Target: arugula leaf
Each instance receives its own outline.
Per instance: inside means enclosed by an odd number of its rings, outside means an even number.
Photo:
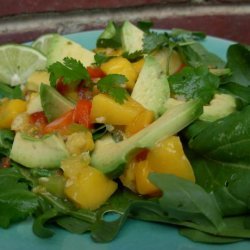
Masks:
[[[181,228],[179,231],[181,235],[186,237],[193,241],[198,242],[206,243],[221,244],[231,243],[238,242],[243,240],[242,238],[232,237],[227,237],[215,235],[207,233],[197,230],[189,228]]]
[[[190,154],[189,158],[194,169],[197,183],[207,190],[214,192],[214,196],[218,202],[220,208],[224,215],[235,215],[242,214],[249,210],[248,206],[250,189],[250,164],[249,166],[250,158],[249,154],[250,140],[250,106],[246,106],[242,111],[233,113],[226,117],[210,124],[192,139],[189,142],[189,146],[196,154]]]
[[[0,155],[3,154],[1,155],[9,156],[10,151],[14,140],[14,132],[8,129],[0,129]]]
[[[208,193],[198,185],[194,184],[193,182],[180,178],[173,175],[166,174],[152,173],[149,178],[152,183],[161,189],[164,195],[158,200],[163,210],[167,213],[169,217],[175,219],[179,221],[190,221],[199,224],[212,225],[219,230],[223,223],[222,217],[216,203]]]
[[[152,32],[145,34],[143,40],[143,51],[146,53],[150,53],[156,50],[160,49],[164,47],[168,47],[169,43],[170,43],[169,39],[169,35],[166,33],[161,33]]]
[[[20,173],[19,169],[15,167],[4,169],[0,169],[0,227],[7,228],[12,223],[26,219],[28,216],[32,215],[38,206],[38,201],[37,196],[28,189],[28,183],[24,182],[24,176]]]
[[[243,86],[236,83],[230,83],[224,84],[220,86],[220,89],[227,92],[231,93],[233,95],[238,98],[246,105],[250,104],[250,86]]]
[[[103,93],[105,93],[111,96],[117,102],[122,104],[127,98],[128,97],[128,93],[125,88],[122,87],[122,85],[124,85],[127,80],[127,79],[125,76],[117,74],[111,74],[104,77],[97,82],[97,88]]]
[[[120,26],[115,23],[111,21],[109,21],[108,24],[105,29],[101,34],[97,40],[97,44],[96,42],[97,47],[104,48],[118,48],[122,47],[121,36],[121,26]]]
[[[215,92],[218,87],[220,82],[218,77],[210,73],[208,69],[204,67],[193,68],[189,67],[185,67],[182,71],[176,74],[169,77],[169,82],[172,96],[173,95],[176,97],[181,98],[186,100],[195,99],[200,99],[204,105],[205,104],[208,103],[212,98]]]
[[[56,224],[63,228],[72,233],[81,234],[86,232],[90,230],[91,226],[91,223],[81,220],[71,216],[62,216],[55,219]]]
[[[90,77],[87,70],[80,61],[78,61],[72,58],[67,57],[63,59],[63,63],[59,62],[56,62],[49,66],[48,71],[50,74],[50,82],[51,86],[55,87],[58,79],[61,79],[64,84],[70,84],[81,81],[82,80],[90,81]]]
[[[49,223],[50,219],[53,219],[60,214],[59,213],[56,209],[51,209],[46,211],[42,214],[36,218],[35,219],[33,223],[32,230],[33,228],[33,233],[42,238],[48,238],[53,236],[55,232],[45,226],[46,223]]]
[[[21,99],[23,98],[23,94],[20,86],[11,87],[3,83],[0,83],[0,99],[5,97],[11,99]]]
[[[229,47],[227,53],[227,67],[231,69],[232,73],[227,79],[227,81],[232,82],[234,82],[246,87],[250,85],[250,74],[249,70],[250,66],[250,50],[248,50],[245,46],[238,44],[234,44]]]
[[[143,51],[136,51],[130,54],[127,52],[123,53],[122,56],[127,59],[131,62],[135,62],[143,58],[143,55],[144,57]]]
[[[210,68],[224,68],[225,64],[225,63],[221,58],[214,54],[208,51],[201,43],[196,42],[194,43],[183,46],[178,46],[178,51],[182,56],[186,64],[193,67],[206,66]]]

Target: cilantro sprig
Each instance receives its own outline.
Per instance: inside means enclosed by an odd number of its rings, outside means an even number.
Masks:
[[[80,61],[78,61],[72,58],[67,57],[63,59],[63,63],[59,62],[56,62],[49,66],[48,71],[50,74],[50,82],[51,86],[55,87],[58,79],[61,79],[64,84],[70,84],[83,80],[90,81],[90,77],[87,70]]]
[[[76,60],[72,58],[67,57],[63,59],[63,63],[59,62],[56,62],[49,66],[48,71],[50,74],[50,82],[51,86],[55,87],[58,80],[60,79],[64,84],[73,85],[80,82],[84,80],[86,81],[86,86],[89,87],[93,86],[95,84],[100,92],[107,94],[113,98],[117,102],[121,104],[126,100],[128,96],[128,92],[124,87],[125,83],[128,81],[126,77],[122,75],[118,74],[111,74],[106,76],[102,78],[96,83],[91,80],[91,76],[89,75],[88,71],[81,62]]]
[[[98,81],[97,84],[98,89],[103,93],[105,93],[109,95],[117,102],[121,104],[127,99],[128,95],[128,93],[124,87],[121,86],[124,85],[126,83],[127,79],[125,76],[117,74],[110,74],[103,78]]]

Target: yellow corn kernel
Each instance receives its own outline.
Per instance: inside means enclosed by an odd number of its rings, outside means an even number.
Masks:
[[[0,128],[11,128],[11,124],[12,122],[16,117],[18,115],[21,113],[25,112],[27,108],[27,104],[25,101],[18,99],[13,99],[11,100],[7,100],[2,103],[0,107],[0,118],[1,116],[0,123]]]
[[[144,64],[145,60],[143,58],[141,59],[136,62],[132,63],[132,65],[137,74],[137,76],[138,76]]]
[[[145,110],[138,114],[131,123],[128,124],[125,128],[125,133],[127,137],[129,137],[138,132],[146,127],[151,123],[153,122],[154,118],[154,114],[152,111],[148,110],[145,109]]]
[[[193,170],[190,163],[185,155],[184,150],[183,152],[182,144],[178,136],[172,136],[157,143],[154,148],[151,149],[147,157],[148,162],[153,172],[173,174],[180,177],[190,180],[194,182],[195,178]]]
[[[129,98],[122,104],[121,104],[117,102],[112,98],[107,95],[103,94],[97,94],[93,99],[92,103],[91,116],[91,122],[105,123],[113,125],[127,125],[131,123],[137,115],[145,109],[144,107],[131,98]]]
[[[146,195],[151,195],[159,192],[159,189],[150,182],[148,178],[149,173],[152,172],[148,161],[147,160],[143,160],[136,163],[135,170],[136,185],[136,189],[139,194]]]
[[[89,131],[85,130],[87,131],[77,132],[76,132],[68,136],[66,143],[66,146],[70,154],[74,154],[78,155],[84,152],[93,150],[94,148],[94,143],[92,138],[92,134]]]
[[[117,188],[117,183],[113,181],[107,177],[102,173],[96,169],[92,167],[87,167],[82,169],[80,174],[74,179],[68,179],[66,183],[65,189],[65,193],[68,198],[73,201],[77,204],[82,208],[94,210],[98,208],[107,201],[110,196],[114,193]]]
[[[130,62],[126,58],[120,57],[116,57],[111,59],[107,62],[102,64],[101,67],[102,71],[106,74],[120,74],[125,76],[128,80],[126,84],[126,87],[131,90],[133,89],[135,82],[137,78],[137,74],[134,68]]]

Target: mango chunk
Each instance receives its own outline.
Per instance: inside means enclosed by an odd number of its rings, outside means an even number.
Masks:
[[[96,169],[92,167],[86,167],[82,168],[80,174],[75,177],[76,178],[71,178],[67,180],[65,188],[65,192],[66,196],[77,204],[82,208],[93,210],[98,208],[109,199],[110,196],[114,193],[117,188],[117,183],[113,181],[108,178],[102,173]]]
[[[138,75],[132,64],[128,59],[121,57],[116,57],[111,59],[107,62],[102,64],[101,67],[102,71],[106,74],[120,74],[125,76],[128,80],[126,83],[126,87],[131,90],[132,90],[135,84],[136,78],[137,80]]]
[[[27,103],[23,100],[19,99],[14,99],[10,100],[6,100],[0,104],[0,118],[1,116],[0,123],[0,128],[11,128],[11,125],[14,119],[20,114],[26,111],[27,107]]]
[[[144,107],[132,99],[130,98],[122,104],[121,104],[117,102],[112,98],[107,95],[103,94],[97,94],[93,99],[91,113],[91,121],[93,122],[104,123],[114,125],[127,125],[131,123],[134,119],[141,111],[145,110]]]

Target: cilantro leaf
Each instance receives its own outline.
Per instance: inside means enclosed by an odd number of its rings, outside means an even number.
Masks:
[[[135,62],[143,58],[143,52],[142,50],[138,50],[134,52],[129,54],[128,52],[123,53],[122,56],[127,59],[131,62]]]
[[[108,61],[112,58],[114,57],[112,56],[108,56],[104,54],[98,53],[97,54],[96,53],[94,57],[95,61],[95,65],[98,66],[99,66],[104,63]]]
[[[169,39],[169,35],[166,33],[161,33],[151,32],[149,33],[144,35],[143,44],[143,49],[145,53],[150,53],[154,51],[168,46],[170,42]]]
[[[33,213],[38,206],[38,200],[37,196],[28,189],[28,184],[22,180],[24,180],[24,176],[20,173],[19,169],[15,167],[4,169],[0,169],[0,227],[7,228],[10,224],[24,219]]]
[[[87,70],[80,61],[76,61],[78,60],[71,58],[67,57],[63,59],[63,63],[59,62],[56,62],[49,66],[48,71],[50,74],[50,82],[51,86],[55,87],[58,79],[62,79],[63,83],[66,84],[71,84],[79,81],[84,80],[90,81],[90,77]]]
[[[171,39],[172,38],[177,41],[183,41],[198,40],[202,40],[206,38],[206,34],[202,32],[196,31],[192,31],[181,29],[172,29],[171,35]]]
[[[125,76],[117,74],[110,74],[101,79],[97,82],[97,88],[103,93],[105,93],[111,96],[117,102],[121,104],[127,99],[128,93],[124,87],[120,86],[126,83],[127,79]]]
[[[171,92],[174,96],[187,100],[194,99],[199,99],[205,104],[209,102],[212,98],[215,92],[218,87],[220,82],[219,77],[215,76],[214,74],[210,73],[207,67],[203,65],[203,67],[194,68],[190,67],[186,67],[180,72],[176,74],[169,77],[169,81]]]

